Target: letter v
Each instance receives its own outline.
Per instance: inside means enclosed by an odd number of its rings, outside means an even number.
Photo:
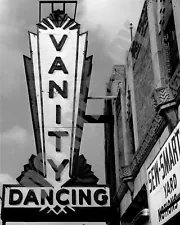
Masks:
[[[53,44],[57,51],[61,51],[61,50],[64,45],[67,38],[67,35],[63,35],[63,36],[59,43],[58,44],[54,36],[55,35],[49,35],[53,43]]]

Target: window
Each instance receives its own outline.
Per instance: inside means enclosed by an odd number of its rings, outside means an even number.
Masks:
[[[135,152],[135,146],[134,133],[133,122],[132,111],[131,98],[131,94],[130,90],[128,90],[127,103],[127,120],[128,136],[129,142],[131,150],[131,153],[134,154]]]
[[[179,55],[177,41],[175,28],[174,17],[173,12],[172,12],[168,22],[166,28],[164,32],[164,40],[166,47],[166,49],[165,47],[167,59],[168,69],[169,77],[172,77],[176,69],[179,62]]]

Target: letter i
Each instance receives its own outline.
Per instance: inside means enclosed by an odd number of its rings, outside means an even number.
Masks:
[[[61,106],[60,105],[56,105],[56,124],[61,124]]]
[[[72,192],[72,205],[76,205],[76,190],[73,189]]]

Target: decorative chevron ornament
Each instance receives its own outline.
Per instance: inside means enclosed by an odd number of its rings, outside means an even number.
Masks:
[[[95,176],[91,169],[92,166],[88,164],[87,165],[87,161],[84,156],[85,155],[80,155],[78,161],[77,171],[77,175],[76,177],[71,179],[64,184],[63,186],[73,186],[86,185],[90,186],[92,185],[96,185],[99,179]]]
[[[170,88],[166,87],[161,87],[163,88],[159,88],[155,90],[152,96],[154,103],[155,108],[159,108],[158,107],[171,101],[173,101],[174,98],[172,93],[171,92]]]
[[[50,17],[44,18],[39,24],[38,22],[37,27],[40,29],[47,30],[48,28],[51,29],[57,28],[61,28],[65,30],[68,28],[71,30],[79,29],[80,28],[80,24],[79,24],[72,19],[66,14],[62,14],[62,13],[59,9],[55,11],[53,11],[53,13],[48,16]]]
[[[170,100],[170,96],[168,92],[167,93],[167,89],[164,88],[160,90],[159,93],[159,104],[162,104]]]
[[[36,187],[34,186],[41,187],[53,187],[53,186],[45,177],[44,179],[43,172],[40,168],[43,168],[39,165],[42,163],[42,156],[40,155],[34,156],[36,155],[31,155],[30,159],[29,157],[28,163],[24,165],[24,170],[22,171],[20,176],[16,178],[19,184],[20,184],[25,187]],[[99,179],[95,176],[91,169],[92,166],[88,164],[86,159],[84,155],[80,155],[78,161],[77,171],[77,175],[75,179],[74,178],[67,181],[63,186],[80,185],[96,185]],[[61,174],[69,162],[64,160],[61,164],[61,170],[60,172]]]

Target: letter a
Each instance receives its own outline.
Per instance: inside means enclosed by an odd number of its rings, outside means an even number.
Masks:
[[[55,71],[53,70],[61,70],[66,74],[68,74],[68,72],[65,65],[62,60],[61,57],[56,57],[48,73],[51,74]]]

